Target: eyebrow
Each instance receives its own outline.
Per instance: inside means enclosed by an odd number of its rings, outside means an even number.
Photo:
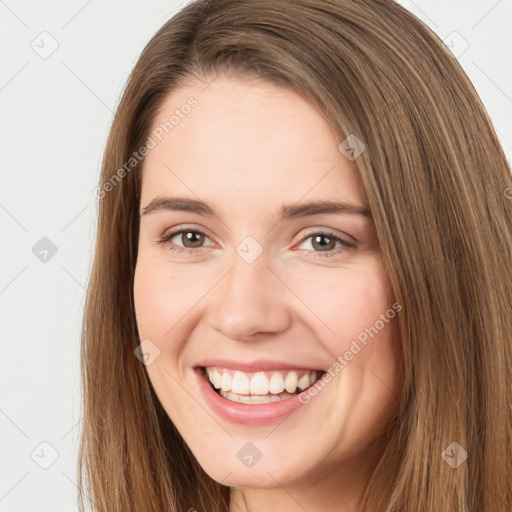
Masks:
[[[316,215],[321,214],[342,214],[359,215],[370,218],[372,217],[370,210],[365,207],[353,204],[343,202],[325,201],[315,201],[301,204],[283,205],[281,209],[281,219],[291,219]],[[162,211],[182,211],[195,213],[204,216],[218,216],[214,210],[206,203],[202,201],[189,198],[179,197],[157,196],[142,210],[142,215],[147,215]]]

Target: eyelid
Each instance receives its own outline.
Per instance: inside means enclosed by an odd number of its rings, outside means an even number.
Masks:
[[[323,234],[327,236],[335,237],[340,239],[344,242],[348,244],[352,244],[356,245],[359,244],[359,240],[352,236],[346,233],[330,228],[315,227],[317,228],[307,228],[306,233],[301,235],[301,241],[310,236],[314,234]]]

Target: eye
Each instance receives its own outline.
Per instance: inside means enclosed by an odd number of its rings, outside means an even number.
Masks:
[[[184,228],[164,234],[156,241],[163,245],[169,245],[169,250],[174,253],[179,253],[186,252],[191,253],[201,249],[205,240],[210,238],[202,231]],[[357,248],[357,244],[344,239],[330,232],[313,232],[303,239],[300,245],[304,244],[305,240],[312,239],[311,244],[313,251],[306,251],[316,253],[313,257],[327,257],[334,256],[349,249]],[[183,246],[177,245],[171,240],[176,237],[185,245]],[[341,246],[333,247],[337,242]]]
[[[314,257],[329,257],[337,255],[349,249],[353,249],[357,247],[356,243],[344,239],[330,232],[325,232],[316,232],[312,233],[305,238],[303,240],[300,245],[303,245],[306,240],[311,239],[311,246],[313,249],[320,248],[311,252],[315,252]],[[335,249],[334,244],[338,243],[342,246]]]
[[[158,242],[164,245],[169,245],[169,251],[178,253],[185,252],[192,252],[200,249],[207,235],[201,231],[189,229],[182,229],[170,232],[165,234],[157,240]],[[171,241],[176,237],[184,243],[184,247],[177,245]]]

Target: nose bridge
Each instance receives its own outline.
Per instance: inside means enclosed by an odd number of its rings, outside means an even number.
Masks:
[[[223,332],[225,336],[237,340],[246,339],[254,334],[262,332],[279,332],[285,330],[289,322],[289,313],[285,302],[286,298],[282,284],[268,267],[271,263],[265,252],[260,249],[260,254],[256,254],[256,248],[249,240],[247,244],[241,243],[231,259],[231,269],[219,285],[218,291],[211,306],[213,313],[211,317],[212,326]]]

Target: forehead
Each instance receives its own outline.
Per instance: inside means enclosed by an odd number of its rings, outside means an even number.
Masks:
[[[157,195],[170,194],[200,198],[219,205],[228,202],[231,208],[241,211],[250,207],[260,209],[269,208],[304,198],[310,200],[342,200],[365,205],[363,188],[355,165],[344,157],[338,148],[341,140],[316,109],[292,89],[266,82],[249,82],[220,76],[211,83],[199,83],[182,87],[170,93],[163,103],[153,123],[150,135],[156,143],[144,160],[141,205],[145,205]]]

